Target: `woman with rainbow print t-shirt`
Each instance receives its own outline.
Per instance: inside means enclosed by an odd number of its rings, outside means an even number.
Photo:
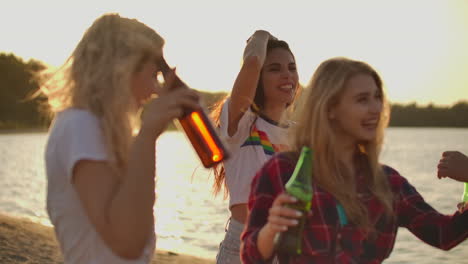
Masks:
[[[216,258],[217,263],[240,263],[240,236],[247,218],[247,203],[250,192],[251,181],[263,164],[271,158],[273,154],[286,149],[287,145],[287,131],[289,126],[288,122],[282,122],[286,111],[293,101],[299,86],[295,59],[287,43],[276,38],[266,31],[258,30],[248,39],[243,56],[243,64],[233,86],[231,93],[217,108],[214,113],[220,133],[227,144],[232,157],[214,169],[215,179],[213,192],[217,195],[224,185],[225,195],[229,195],[229,208],[231,215],[224,240],[221,242],[218,254]]]

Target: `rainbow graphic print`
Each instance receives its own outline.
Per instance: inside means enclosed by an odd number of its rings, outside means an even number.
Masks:
[[[255,125],[254,125],[251,132],[250,136],[247,139],[241,146],[242,147],[247,146],[258,145],[262,146],[264,151],[266,155],[272,155],[276,152],[280,151],[283,148],[282,145],[276,145],[271,143],[266,133],[257,129]]]

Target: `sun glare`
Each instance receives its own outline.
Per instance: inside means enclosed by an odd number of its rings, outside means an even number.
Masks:
[[[124,1],[85,1],[76,6],[48,0],[39,2],[28,2],[28,9],[15,1],[0,19],[0,29],[3,33],[1,50],[14,53],[25,58],[35,58],[55,66],[60,66],[72,51],[86,29],[94,19],[106,12],[117,12],[124,16],[134,17],[156,29],[166,40],[164,52],[169,64],[176,67],[181,78],[194,88],[214,92],[229,92],[239,70],[245,41],[256,29],[265,29],[289,43],[296,57],[301,84],[306,84],[320,62],[333,56],[344,56],[367,61],[379,70],[388,88],[388,93],[392,101],[449,104],[468,97],[466,90],[468,61],[468,1],[462,1],[343,1],[292,1],[285,6],[277,8],[269,2],[240,0],[222,5],[215,1],[184,2],[183,6],[179,1],[153,2],[143,2],[139,5]],[[16,23],[19,13],[35,23]],[[295,15],[282,19],[288,10],[294,11]],[[265,4],[272,8],[265,9]]]

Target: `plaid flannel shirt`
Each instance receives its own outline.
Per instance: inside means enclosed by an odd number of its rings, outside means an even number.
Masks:
[[[448,250],[465,240],[468,236],[468,210],[458,211],[451,215],[442,215],[425,202],[421,196],[411,184],[395,170],[387,166],[383,166],[384,171],[387,176],[394,195],[394,207],[395,219],[389,219],[383,216],[384,206],[371,194],[361,198],[367,207],[370,219],[376,230],[374,240],[367,239],[362,230],[351,223],[341,227],[337,210],[337,200],[329,193],[313,184],[314,195],[311,209],[313,214],[307,218],[303,239],[303,253],[298,258],[290,259],[290,263],[314,263],[318,264],[333,263],[380,263],[390,255],[394,245],[398,227],[405,227],[422,241],[435,247]],[[291,176],[297,160],[283,153],[279,153],[270,159],[255,176],[252,183],[251,193],[248,201],[249,217],[242,236],[241,258],[244,263],[271,263],[273,258],[263,261],[256,244],[260,229],[267,223],[268,211],[277,195],[285,191],[284,185]],[[278,255],[279,259],[285,257]]]

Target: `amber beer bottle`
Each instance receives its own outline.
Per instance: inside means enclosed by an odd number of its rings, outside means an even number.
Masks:
[[[295,168],[291,177],[285,186],[287,193],[299,200],[295,203],[290,203],[285,205],[289,207],[302,212],[302,215],[299,221],[298,225],[288,227],[288,230],[277,234],[274,241],[275,246],[275,250],[279,253],[285,254],[291,256],[296,256],[302,254],[302,238],[306,219],[311,206],[313,194],[312,185],[312,174],[313,170],[312,157],[312,151],[309,147],[303,146]]]
[[[202,107],[198,109],[185,109],[183,116],[179,120],[180,124],[195,150],[205,168],[210,168],[228,158],[228,153],[226,149],[215,130],[210,120]],[[159,63],[163,76],[166,77],[170,69],[165,60],[163,58]],[[186,87],[180,78],[176,75],[174,79],[173,86],[172,88],[177,87]]]

